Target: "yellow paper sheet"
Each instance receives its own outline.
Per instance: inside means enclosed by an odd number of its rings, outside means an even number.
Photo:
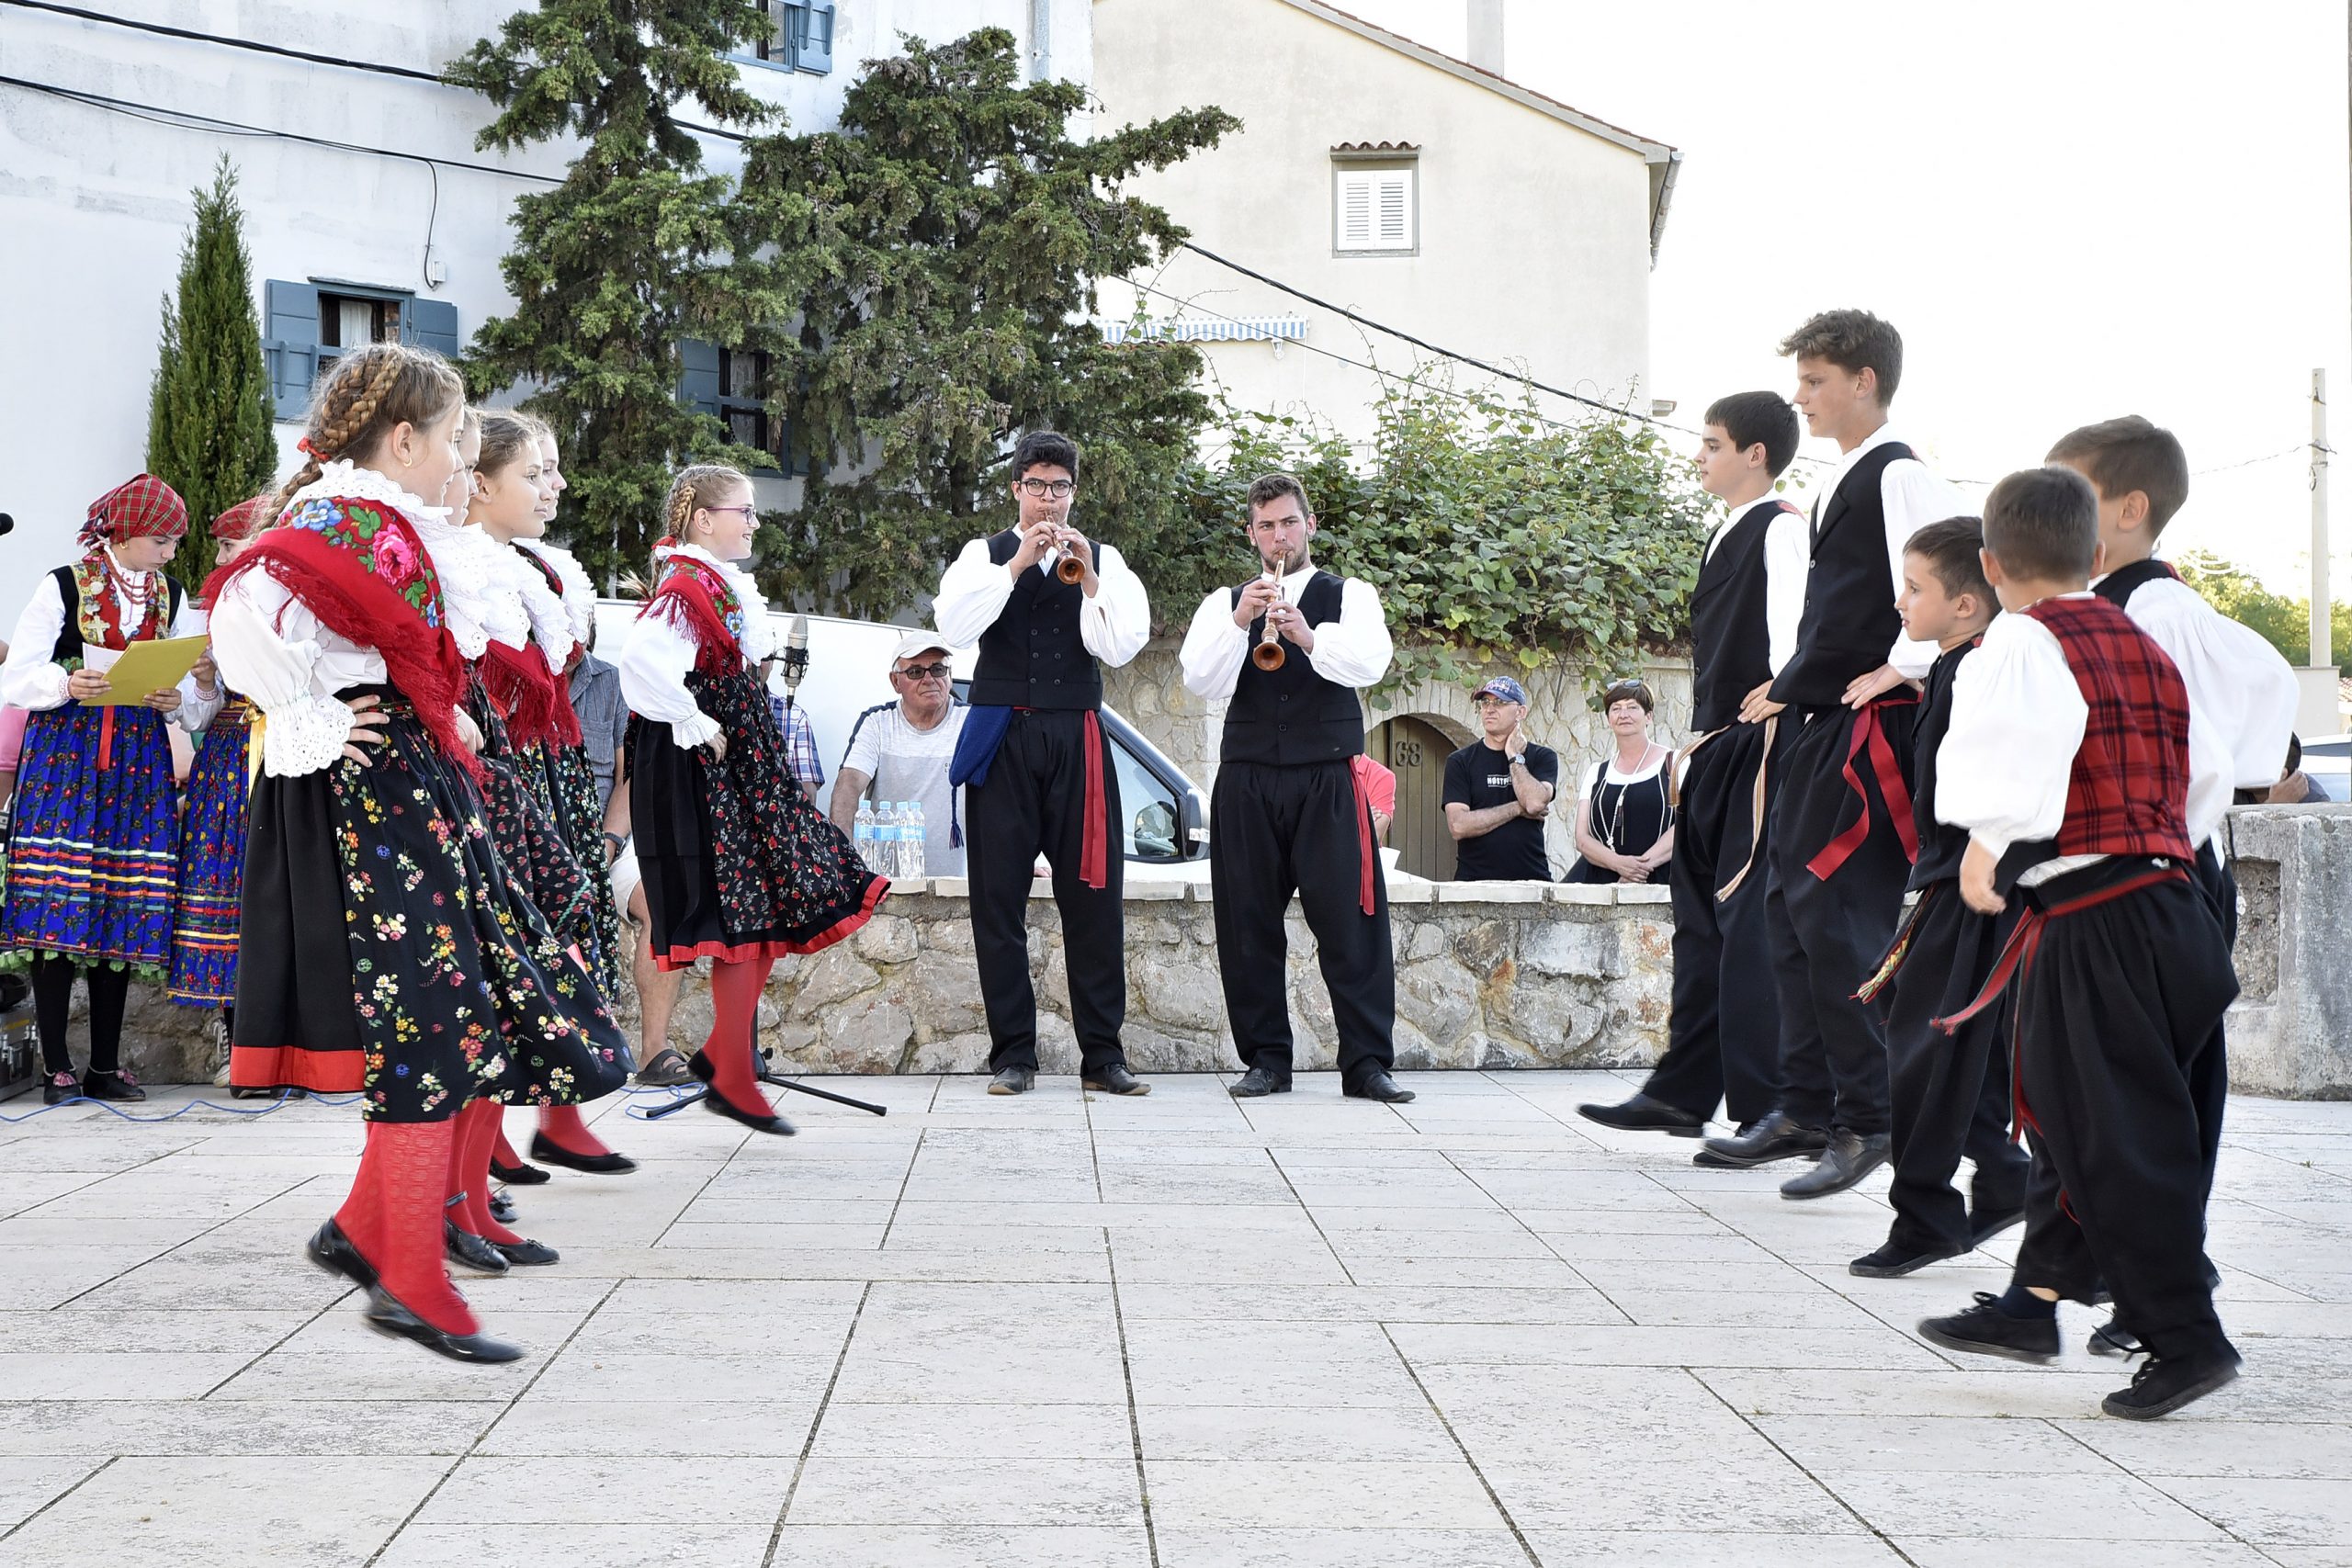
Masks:
[[[136,641],[121,651],[104,671],[112,685],[107,694],[85,700],[86,705],[142,705],[148,693],[177,687],[203,654],[209,642],[206,636]],[[96,659],[87,660],[95,668]]]

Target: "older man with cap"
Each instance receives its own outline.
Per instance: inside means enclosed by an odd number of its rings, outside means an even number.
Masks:
[[[858,716],[831,795],[829,816],[845,834],[852,831],[860,801],[870,792],[879,801],[920,803],[926,826],[923,873],[933,876],[965,876],[966,853],[957,827],[962,821],[960,790],[949,782],[949,766],[969,709],[954,699],[950,652],[939,634],[919,628],[903,636],[894,650],[888,677],[898,700],[867,708]]]
[[[1448,828],[1457,846],[1456,881],[1551,880],[1544,826],[1556,791],[1559,761],[1554,750],[1528,741],[1522,728],[1529,701],[1523,687],[1510,677],[1496,677],[1473,696],[1480,716],[1482,738],[1451,755],[1446,765],[1442,797]]]

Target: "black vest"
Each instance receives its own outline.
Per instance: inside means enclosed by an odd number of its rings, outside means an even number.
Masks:
[[[1796,511],[1788,502],[1773,499],[1752,504],[1722,536],[1702,565],[1690,605],[1694,671],[1692,727],[1699,732],[1713,731],[1735,722],[1747,694],[1770,679],[1766,558],[1768,533],[1781,515]]]
[[[2164,580],[2179,581],[2178,573],[2165,561],[2153,557],[2122,567],[2109,574],[2092,588],[2093,592],[2113,604],[2117,608],[2128,610],[2128,602],[2139,587],[2150,581]]]
[[[1355,691],[1317,674],[1304,652],[1285,641],[1286,661],[1277,672],[1263,671],[1246,656],[1227,713],[1220,753],[1221,761],[1288,766],[1344,760],[1363,752],[1363,712]],[[1311,628],[1340,619],[1342,605],[1343,579],[1319,570],[1311,576],[1295,602]],[[1264,617],[1261,616],[1249,627],[1248,645],[1253,651],[1264,633]],[[1243,589],[1230,589],[1229,604],[1238,607]]]
[[[967,697],[972,705],[1057,710],[1093,710],[1101,706],[1103,688],[1098,666],[1080,638],[1080,616],[1085,595],[1080,585],[1063,583],[1053,570],[1033,568],[1022,574],[999,616],[979,639],[978,662]],[[1021,540],[1017,531],[1008,529],[987,541],[991,562],[1003,567],[1018,553]]]
[[[62,566],[52,571],[63,608],[63,622],[50,660],[60,663],[83,657],[85,644],[79,626],[80,598],[73,566]],[[162,635],[170,637],[184,601],[183,591],[175,581],[165,576],[166,602]]]
[[[1867,452],[1855,465],[1825,502],[1817,502],[1804,609],[1795,650],[1776,679],[1770,695],[1776,701],[1805,707],[1837,705],[1852,681],[1883,666],[1902,628],[1889,562],[1882,481],[1883,471],[1893,462],[1916,457],[1908,446],[1892,440]]]
[[[1912,795],[1917,854],[1906,886],[1920,890],[1935,881],[1956,878],[1970,839],[1967,829],[1940,822],[1936,816],[1935,796],[1941,744],[1951,722],[1954,680],[1961,661],[1981,644],[1981,637],[1939,657],[1928,673],[1913,728],[1914,753]]]

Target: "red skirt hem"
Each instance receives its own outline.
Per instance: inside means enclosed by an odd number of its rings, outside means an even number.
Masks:
[[[653,955],[659,970],[672,972],[690,967],[698,958],[707,957],[729,964],[809,953],[823,950],[852,935],[870,920],[890,886],[888,879],[876,876],[870,881],[859,908],[811,937],[794,941],[757,941],[736,944],[712,941],[687,946],[674,945]]]
[[[294,1047],[260,1047],[232,1044],[231,1080],[232,1087],[265,1089],[292,1087],[322,1093],[352,1093],[361,1091],[365,1083],[364,1054],[351,1051],[314,1052]]]

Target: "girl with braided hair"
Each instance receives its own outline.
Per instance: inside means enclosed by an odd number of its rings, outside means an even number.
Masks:
[[[467,675],[450,625],[444,580],[419,533],[445,514],[420,496],[439,496],[460,465],[461,381],[439,356],[393,343],[346,351],[317,391],[302,447],[311,458],[276,499],[277,521],[211,580],[213,649],[224,678],[254,705],[262,762],[249,805],[232,1080],[362,1094],[368,1137],[350,1197],[309,1242],[310,1259],[368,1290],[368,1324],[462,1361],[512,1360],[523,1352],[485,1336],[444,1269],[444,1201],[452,1170],[473,1165],[458,1148],[458,1113],[475,1100],[577,1102],[619,1087],[628,1055],[586,969],[519,889],[483,821],[480,729],[463,710]]]
[[[220,705],[209,669],[174,689],[143,694],[140,705],[96,705],[111,692],[106,670],[132,641],[202,634],[203,619],[164,572],[188,525],[185,502],[164,480],[143,473],[94,501],[80,535],[84,556],[41,579],[17,623],[0,677],[0,698],[28,710],[6,859],[6,906],[0,921],[0,964],[30,967],[50,1105],[78,1097],[131,1101],[146,1096],[119,1061],[122,1021],[132,975],[161,982],[170,963],[176,867],[176,792],[165,717],[193,734],[202,731]],[[90,1069],[76,1082],[66,1049],[67,1021],[76,968],[88,973],[91,1037]]]
[[[667,536],[655,546],[656,584],[618,660],[623,693],[633,714],[628,771],[631,817],[656,963],[666,971],[711,958],[715,1028],[689,1066],[709,1087],[707,1108],[764,1133],[792,1133],[758,1089],[752,1046],[758,999],[776,956],[821,951],[864,926],[888,888],[793,780],[783,737],[756,671],[775,650],[777,637],[763,598],[745,570],[758,520],[749,479],[735,468],[703,464],[684,469],[671,490]]]

